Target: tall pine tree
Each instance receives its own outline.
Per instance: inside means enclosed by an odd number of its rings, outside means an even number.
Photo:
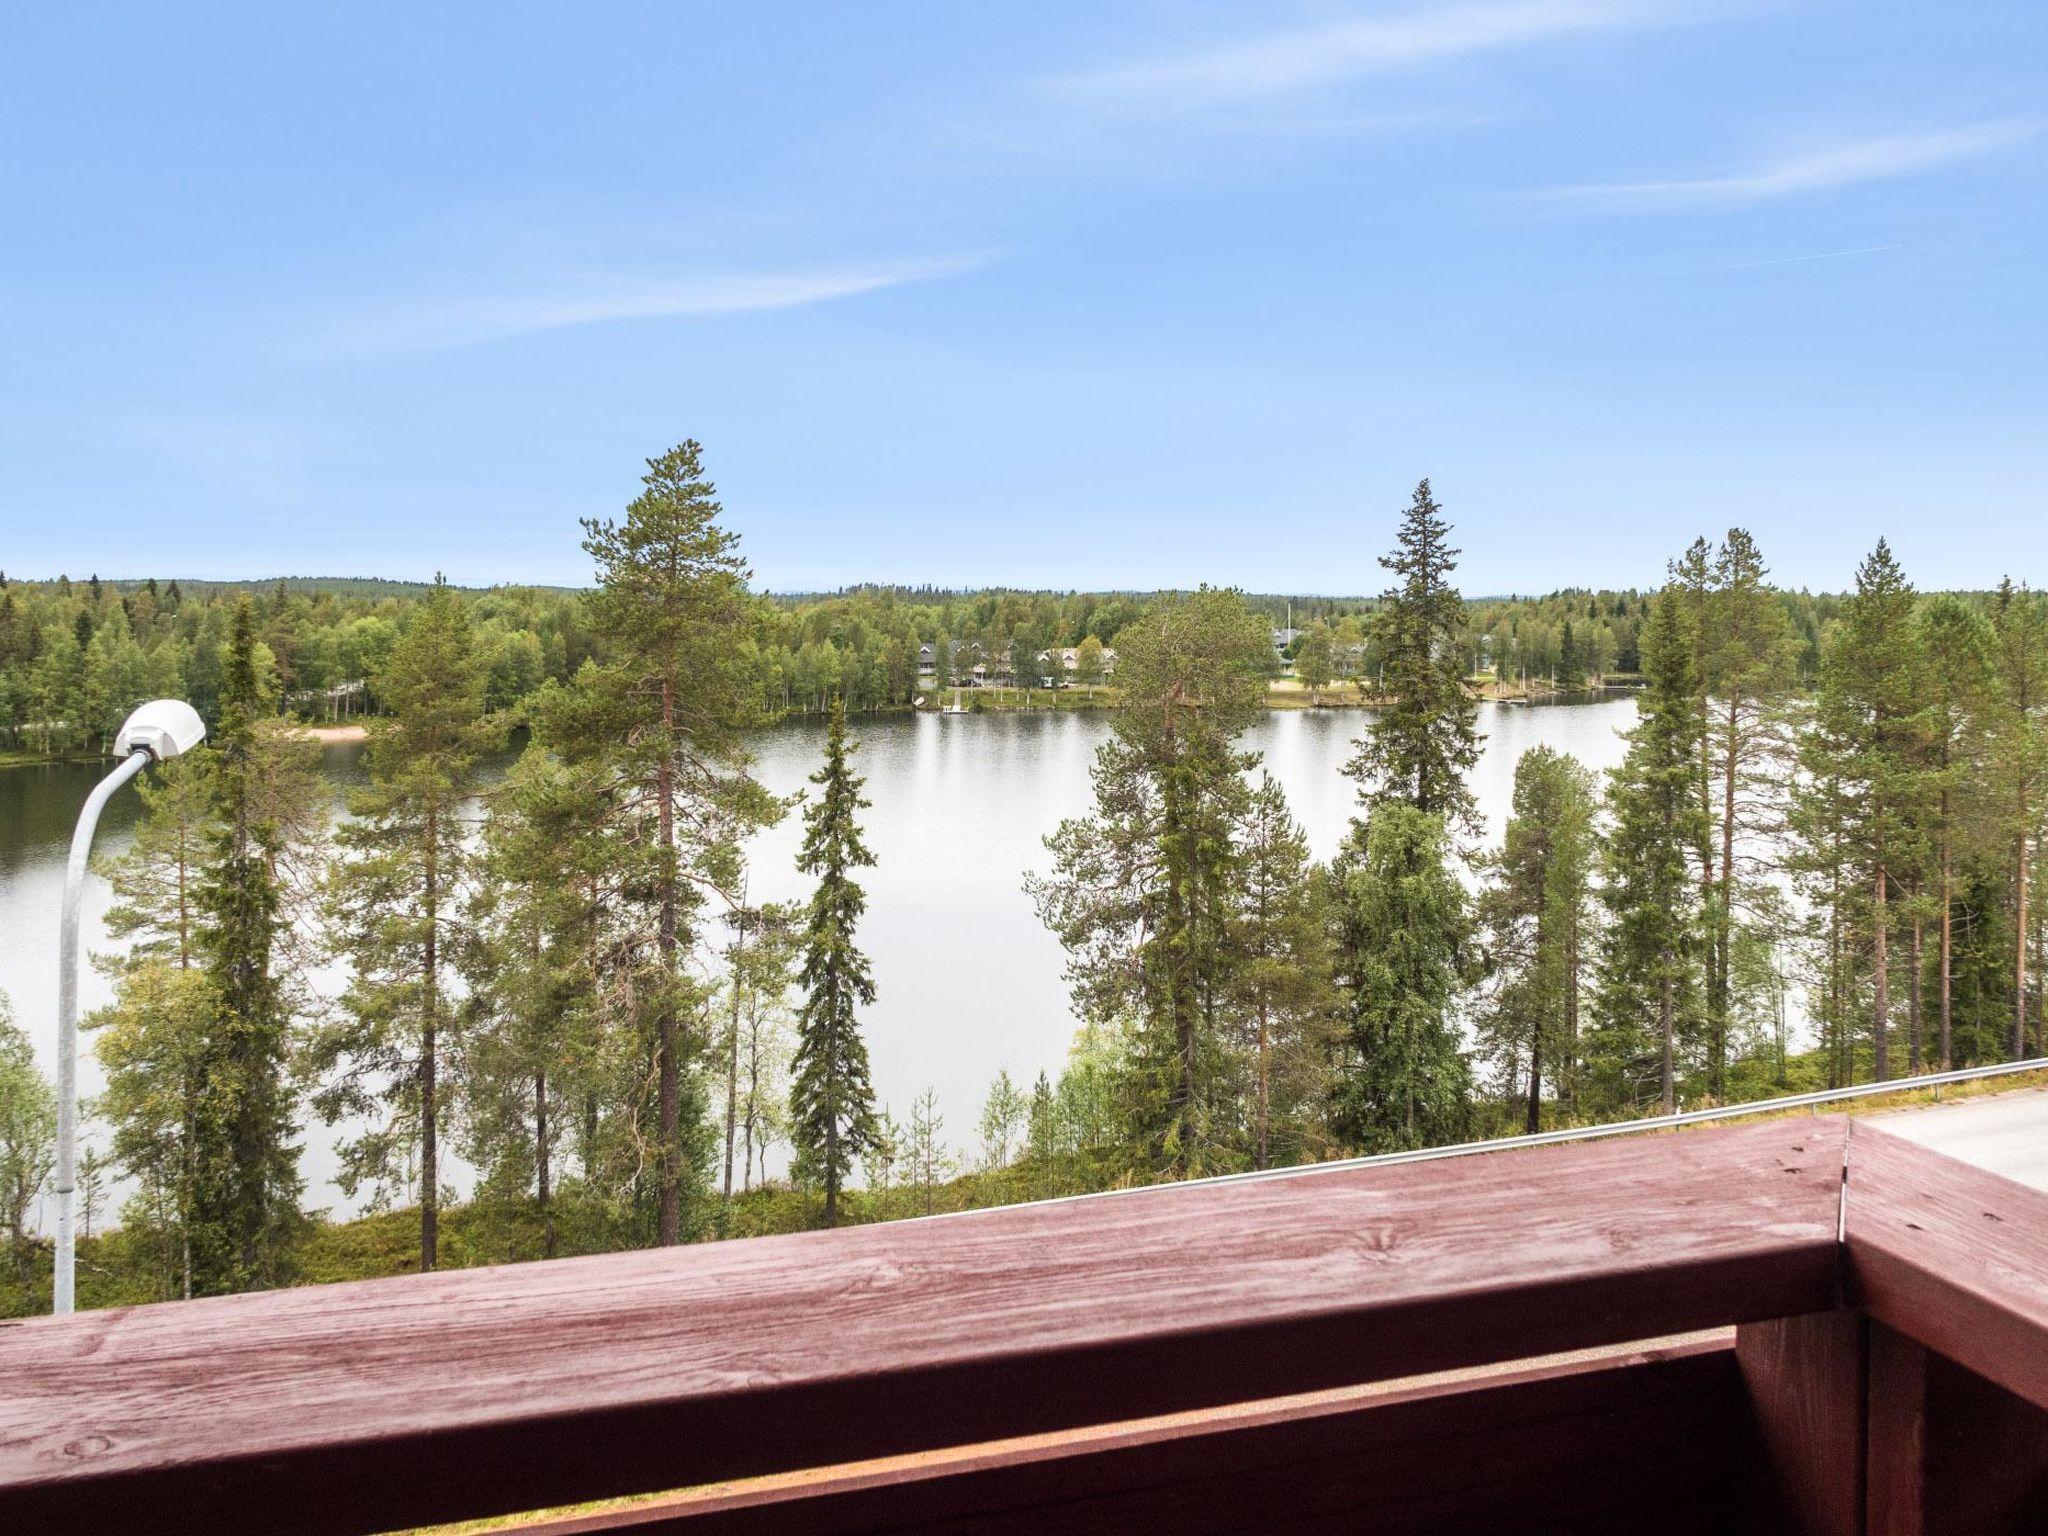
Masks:
[[[1896,894],[1925,851],[1920,844],[1930,786],[1924,746],[1930,722],[1921,657],[1914,642],[1914,592],[1883,539],[1858,568],[1855,586],[1825,652],[1812,725],[1800,744],[1807,791],[1832,796],[1839,812],[1828,818],[1859,878],[1845,893],[1867,948],[1871,979],[1870,1032],[1872,1067],[1877,1080],[1889,1078],[1893,985],[1892,943]]]
[[[331,874],[331,911],[354,969],[338,1021],[316,1033],[309,1055],[325,1082],[313,1101],[329,1124],[345,1119],[369,1126],[342,1149],[342,1185],[349,1194],[366,1181],[389,1189],[417,1173],[420,1204],[420,1270],[436,1268],[447,1038],[454,1015],[450,979],[465,932],[464,907],[474,855],[464,805],[476,792],[476,759],[499,734],[484,716],[485,671],[462,600],[439,577],[374,680],[374,690],[390,713],[372,724],[364,755],[371,782],[349,798],[352,817],[336,834],[345,855]]]
[[[620,892],[622,919],[631,910],[641,941],[622,946],[631,974],[626,992],[652,1065],[654,1101],[644,1151],[654,1179],[655,1241],[666,1246],[681,1239],[681,1192],[686,1175],[697,1174],[683,1100],[710,1044],[684,1022],[696,995],[682,965],[706,891],[736,896],[744,837],[780,817],[781,805],[747,775],[743,733],[758,717],[758,699],[736,663],[731,640],[745,622],[747,570],[702,466],[700,446],[691,440],[648,463],[642,490],[621,521],[587,520],[584,547],[597,563],[597,587],[588,600],[591,627],[604,659],[579,671],[574,689],[547,711],[547,736],[572,762],[600,764],[607,777],[615,854],[633,867]]]

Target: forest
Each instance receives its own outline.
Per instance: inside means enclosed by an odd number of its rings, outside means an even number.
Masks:
[[[135,701],[166,696],[188,699],[211,724],[220,718],[222,677],[237,604],[248,598],[267,711],[310,724],[389,713],[378,683],[398,638],[434,585],[360,579],[283,579],[251,586],[177,579],[21,581],[0,572],[0,762],[102,753]],[[978,661],[1097,642],[1106,648],[1159,594],[939,590],[868,585],[828,594],[745,594],[730,626],[724,660],[766,716],[825,713],[836,698],[856,715],[909,707],[937,681],[967,680]],[[1650,597],[1641,591],[1574,591],[1468,600],[1462,643],[1473,677],[1568,691],[1610,678],[1636,678]],[[549,684],[566,685],[598,653],[585,592],[564,588],[496,587],[458,591],[482,663],[486,710],[511,713]],[[1363,684],[1363,698],[1377,698],[1385,667],[1373,599],[1246,594],[1244,602],[1279,631],[1296,630],[1282,650],[1298,676],[1313,688]],[[1818,668],[1820,635],[1840,600],[1828,595],[1776,593],[1793,633],[1795,674],[1809,684]]]
[[[1653,590],[1466,600],[1450,523],[1424,480],[1401,516],[1376,599],[1259,599],[1225,588],[1145,595],[958,594],[883,588],[781,598],[757,594],[694,442],[654,459],[624,516],[583,525],[595,579],[587,591],[286,582],[256,591],[191,583],[13,582],[0,589],[0,724],[22,754],[99,751],[134,701],[182,693],[209,717],[210,742],[140,781],[144,813],[131,848],[110,862],[113,1003],[87,1022],[106,1080],[81,1181],[80,1304],[102,1305],[866,1221],[1629,1117],[2036,1054],[2048,1029],[2048,903],[2041,902],[2048,605],[2025,588],[1920,594],[1880,539],[1838,597],[1779,591],[1746,531],[1693,541]],[[1077,1035],[1061,1072],[993,1083],[976,1126],[948,1129],[928,1093],[899,1118],[875,1100],[861,1020],[876,991],[859,939],[867,902],[858,716],[914,698],[922,645],[945,657],[1079,643],[1091,635],[1117,653],[1091,795],[1019,878],[1065,952]],[[1267,703],[1276,629],[1291,617],[1296,675],[1371,679],[1352,760],[1357,812],[1336,856],[1317,862],[1278,784],[1239,740]],[[1624,762],[1605,777],[1546,747],[1522,755],[1502,843],[1483,844],[1469,777],[1479,752],[1477,677],[1638,683]],[[0,1015],[0,1313],[47,1308],[50,1250],[33,1219],[50,1174],[53,1101],[21,1030]],[[750,775],[747,733],[792,710],[830,719],[809,793],[780,799]],[[800,817],[806,901],[748,907],[743,846],[754,831]],[[363,720],[368,781],[333,819],[301,721]],[[305,1212],[299,1148],[315,1119],[342,1134],[342,1184],[368,1214],[342,1222]],[[317,994],[308,974],[338,960],[350,979],[337,998]],[[466,1195],[449,1181],[451,1152],[476,1174]]]

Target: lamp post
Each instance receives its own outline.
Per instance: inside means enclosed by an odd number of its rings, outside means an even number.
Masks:
[[[101,811],[113,794],[146,766],[190,750],[205,738],[205,726],[196,711],[182,700],[157,700],[137,708],[122,726],[117,738],[123,760],[95,787],[82,810],[71,843],[63,893],[60,933],[58,1104],[57,1144],[54,1183],[58,1206],[53,1312],[60,1315],[73,1312],[75,1292],[74,1200],[76,1183],[77,1097],[76,1073],[79,929],[83,888],[93,838]]]

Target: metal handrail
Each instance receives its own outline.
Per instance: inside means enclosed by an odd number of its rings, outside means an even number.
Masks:
[[[1061,1196],[1028,1203],[1045,1205],[1196,1188],[1209,1188],[1267,1180],[1416,1163],[1670,1129],[2032,1072],[2048,1071],[2048,1056],[1947,1071],[1636,1119],[1343,1159]],[[934,1213],[920,1221],[973,1215],[984,1209]]]

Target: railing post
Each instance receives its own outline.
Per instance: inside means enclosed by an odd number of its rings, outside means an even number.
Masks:
[[[1757,1455],[1750,1458],[1744,1495],[1749,1509],[1744,1529],[1784,1533],[1788,1536],[1864,1536],[1865,1422],[1867,1360],[1865,1322],[1860,1313],[1844,1310],[1742,1325],[1737,1330],[1737,1362],[1748,1398]]]

